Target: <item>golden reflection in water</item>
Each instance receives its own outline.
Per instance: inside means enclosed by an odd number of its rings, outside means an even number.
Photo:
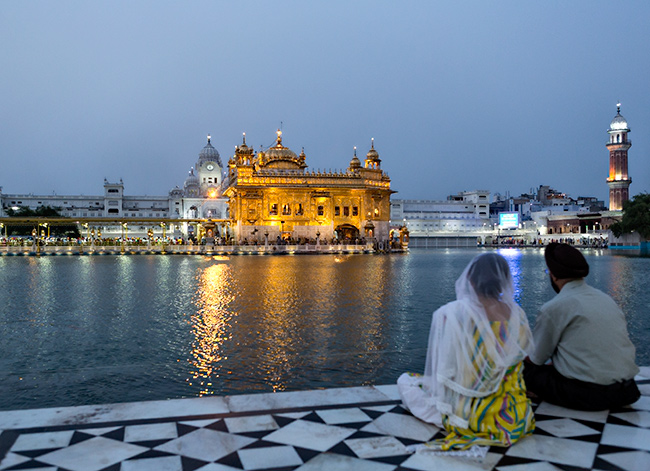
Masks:
[[[297,330],[296,317],[300,314],[297,308],[300,297],[299,284],[304,282],[297,271],[287,268],[291,267],[283,257],[274,257],[268,260],[267,270],[261,273],[261,279],[257,281],[262,289],[261,302],[263,306],[261,311],[264,317],[260,327],[263,331],[259,341],[266,344],[261,365],[265,383],[271,386],[274,392],[286,390],[286,372],[296,367],[289,352],[295,344],[294,334]]]
[[[310,266],[300,263],[292,263],[284,257],[274,257],[267,260],[255,281],[261,290],[259,299],[261,318],[257,328],[258,343],[261,347],[260,367],[265,383],[275,391],[286,390],[291,379],[299,370],[307,365],[325,370],[329,368],[328,359],[333,355],[352,354],[351,361],[356,361],[370,378],[381,366],[382,359],[375,355],[386,348],[383,342],[385,291],[385,279],[387,257],[378,257],[368,264],[357,257],[334,257],[335,263],[320,263],[323,259],[318,259]],[[306,285],[310,289],[317,287],[318,294],[309,317],[305,317],[304,294]],[[355,305],[359,298],[364,299],[352,315],[343,314],[349,310],[353,299]],[[338,350],[342,344],[349,345],[349,351],[342,352]]]
[[[219,377],[218,370],[219,362],[226,359],[221,352],[223,343],[231,338],[230,321],[235,314],[229,310],[229,305],[235,297],[231,293],[233,281],[230,267],[225,264],[215,264],[199,271],[197,292],[195,294],[197,313],[191,316],[190,321],[192,332],[195,338],[192,347],[190,363],[192,370],[190,371],[191,377],[187,380],[190,386],[200,386],[199,396],[213,394],[212,385],[212,379]]]
[[[376,354],[385,349],[384,337],[385,321],[383,314],[386,300],[386,282],[384,278],[389,271],[387,266],[391,260],[387,257],[377,257],[372,260],[368,270],[364,272],[362,277],[357,281],[365,294],[365,305],[360,320],[357,326],[359,334],[359,348],[363,354]],[[374,371],[381,367],[382,358],[378,355],[366,355],[358,360],[372,364]]]

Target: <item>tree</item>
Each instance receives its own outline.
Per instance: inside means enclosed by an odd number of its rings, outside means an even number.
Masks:
[[[60,208],[56,208],[48,206],[40,206],[35,209],[31,209],[26,206],[22,206],[15,210],[9,207],[6,214],[10,217],[26,218],[24,217],[60,218],[61,216],[59,212]],[[62,236],[79,237],[79,231],[76,224],[72,223],[70,224],[63,224],[51,226],[50,233],[53,236]],[[7,235],[31,235],[34,226],[16,225],[7,224]]]
[[[650,194],[644,193],[635,196],[630,200],[626,201],[623,206],[623,216],[621,221],[611,225],[610,228],[615,237],[619,237],[624,234],[636,231],[645,240],[650,239]]]
[[[12,208],[7,208],[7,213],[9,217],[61,217],[58,211],[61,208],[54,208],[50,206],[40,206],[33,210],[26,206],[22,206],[15,210]]]

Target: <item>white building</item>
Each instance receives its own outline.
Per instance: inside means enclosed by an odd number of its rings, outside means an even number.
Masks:
[[[490,229],[489,208],[490,192],[485,190],[475,190],[477,191],[462,192],[457,195],[453,195],[442,201],[428,200],[402,200],[396,199],[391,201],[391,227],[405,225],[408,229],[411,237],[422,237],[434,232],[472,232]]]
[[[51,207],[57,210],[61,216],[71,218],[106,218],[139,220],[156,218],[165,219],[190,219],[203,218],[218,219],[227,218],[228,199],[221,196],[224,183],[223,165],[218,151],[212,145],[208,134],[208,142],[200,152],[198,160],[181,188],[177,186],[166,196],[125,196],[123,180],[113,184],[105,179],[103,195],[92,196],[78,195],[60,195],[4,194],[0,186],[0,217],[6,217],[9,209],[18,210],[25,207],[34,210],[40,207]],[[197,234],[196,223],[186,222],[171,228],[174,236]],[[134,224],[131,234],[135,236],[142,236],[152,226],[145,224]],[[108,225],[102,229],[106,235],[119,230]],[[156,231],[162,230],[159,226]]]

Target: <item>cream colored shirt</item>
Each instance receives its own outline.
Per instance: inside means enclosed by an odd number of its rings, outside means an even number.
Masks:
[[[586,284],[585,280],[576,280],[565,284],[557,296],[541,307],[533,333],[535,351],[530,357],[533,362],[540,365],[551,359],[556,370],[565,377],[605,385],[632,378],[640,371],[635,364],[635,348],[629,338],[626,321],[622,312],[610,296]]]

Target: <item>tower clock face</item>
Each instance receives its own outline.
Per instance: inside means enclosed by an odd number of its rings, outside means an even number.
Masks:
[[[214,169],[214,165],[212,164],[208,164],[206,167],[208,171],[212,171]]]

